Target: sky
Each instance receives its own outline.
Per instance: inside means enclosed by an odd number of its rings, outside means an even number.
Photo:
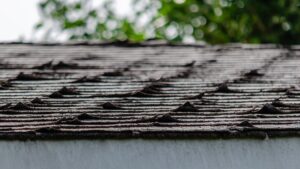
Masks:
[[[36,5],[37,5],[38,0],[1,0],[0,3],[0,19],[1,23],[0,28],[0,41],[14,41],[19,40],[22,36],[25,40],[31,37],[32,32],[34,24],[39,20],[38,10]]]
[[[34,35],[33,27],[40,19],[38,10],[37,5],[40,0],[1,0],[0,3],[0,42],[9,42],[22,40],[26,41],[30,41],[33,39]],[[116,8],[120,14],[124,14],[130,11],[129,4],[131,0],[117,0]]]

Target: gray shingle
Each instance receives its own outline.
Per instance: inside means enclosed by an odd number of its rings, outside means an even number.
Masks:
[[[274,136],[299,135],[300,127],[300,91],[298,87],[300,79],[300,53],[299,46],[282,47],[274,45],[246,45],[236,44],[220,46],[178,45],[166,45],[160,44],[142,45],[86,44],[0,44],[0,138],[4,139],[75,138],[94,138],[153,137],[157,138],[188,137],[221,137]]]

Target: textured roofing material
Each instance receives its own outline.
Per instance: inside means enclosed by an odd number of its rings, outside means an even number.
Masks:
[[[167,45],[159,44],[139,45],[111,44],[0,44],[0,139],[52,139],[69,138],[73,139],[86,138],[167,138],[181,137],[185,138],[246,137],[299,136],[300,130],[300,46],[293,46],[285,47],[273,45],[247,45],[237,44],[221,46],[181,45]]]

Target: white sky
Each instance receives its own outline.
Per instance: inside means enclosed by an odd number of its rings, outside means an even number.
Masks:
[[[0,0],[0,41],[14,41],[20,39],[21,36],[24,36],[26,38],[30,38],[32,31],[32,29],[34,25],[38,20],[39,19],[38,12],[36,5],[38,1],[39,0]]]
[[[30,41],[32,38],[33,28],[35,24],[39,21],[39,15],[37,7],[39,0],[0,0],[0,42],[7,41],[16,41],[22,39]],[[130,11],[130,7],[129,6],[130,0],[117,0],[117,7],[119,14],[124,14]]]

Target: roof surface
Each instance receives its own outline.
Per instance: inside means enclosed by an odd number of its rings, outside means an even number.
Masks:
[[[104,44],[51,44],[0,44],[0,139],[16,139],[103,138],[131,138],[148,137],[161,138],[184,137],[238,137],[297,136],[300,132],[300,60],[300,46],[283,47],[274,45],[243,45],[239,44],[220,46],[178,45],[164,45],[158,44],[144,45]]]

